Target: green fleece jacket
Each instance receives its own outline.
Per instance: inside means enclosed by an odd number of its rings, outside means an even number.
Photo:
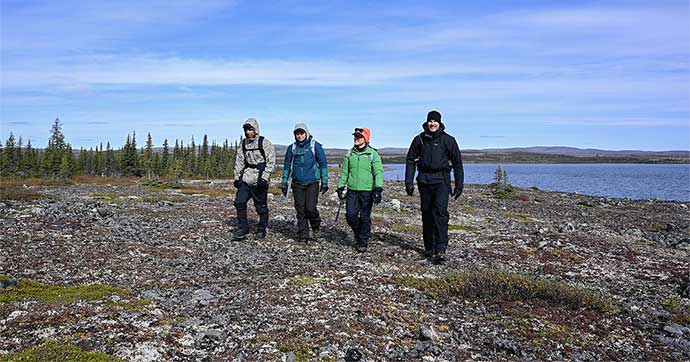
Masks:
[[[338,185],[338,189],[347,186],[348,190],[361,191],[372,191],[378,188],[382,189],[384,184],[382,159],[378,153],[374,148],[367,146],[364,150],[360,151],[353,147],[344,158],[342,164],[342,170]]]

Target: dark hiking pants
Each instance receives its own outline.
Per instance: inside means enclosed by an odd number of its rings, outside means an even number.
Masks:
[[[319,181],[308,185],[303,185],[295,183],[292,184],[292,188],[294,199],[294,204],[297,216],[298,236],[304,238],[309,238],[309,223],[312,229],[318,229],[321,223],[321,219],[317,207],[319,192]]]
[[[371,212],[373,204],[373,196],[372,191],[356,191],[348,190],[346,196],[346,215],[347,221],[354,233],[357,244],[361,246],[368,246],[368,241],[370,237],[371,223]]]
[[[258,231],[266,231],[268,225],[269,213],[267,202],[268,188],[258,188],[255,186],[251,186],[244,182],[243,181],[237,191],[234,203],[234,205],[237,211],[237,217],[240,228],[244,230],[248,230],[249,226],[247,214],[247,205],[249,200],[252,198],[256,212],[259,216]]]
[[[445,253],[448,246],[448,226],[449,218],[448,207],[450,187],[445,183],[428,184],[420,183],[418,185],[420,195],[423,226],[423,237],[426,253]]]

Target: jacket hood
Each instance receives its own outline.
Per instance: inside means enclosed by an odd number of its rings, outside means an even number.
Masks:
[[[425,133],[429,135],[433,135],[429,129],[427,125],[427,121],[425,121],[422,125],[422,127]],[[439,121],[440,125],[439,129],[436,134],[439,134],[445,131],[445,127],[444,123],[440,122]]]
[[[293,130],[293,132],[299,129],[301,129],[305,131],[306,132],[306,136],[305,141],[309,139],[311,136],[311,135],[307,126],[303,123],[299,123],[297,124],[296,124]]]
[[[258,135],[260,134],[260,130],[258,121],[254,118],[249,118],[244,122],[245,126],[246,124],[251,125],[254,129],[257,135]]]

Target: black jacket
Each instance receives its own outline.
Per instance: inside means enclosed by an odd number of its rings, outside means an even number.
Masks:
[[[417,182],[427,184],[435,184],[445,182],[450,186],[450,169],[454,171],[455,187],[462,191],[464,184],[464,174],[461,153],[455,138],[445,133],[445,127],[442,122],[440,128],[436,133],[432,134],[428,129],[426,122],[422,126],[424,131],[414,138],[408,151],[406,162],[406,166],[405,183],[408,187],[412,185],[415,171],[418,171]]]

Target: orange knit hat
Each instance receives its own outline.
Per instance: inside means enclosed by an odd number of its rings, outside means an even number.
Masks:
[[[370,142],[371,134],[370,130],[367,128],[355,128],[353,135],[360,135],[365,139],[366,143],[369,143]]]

